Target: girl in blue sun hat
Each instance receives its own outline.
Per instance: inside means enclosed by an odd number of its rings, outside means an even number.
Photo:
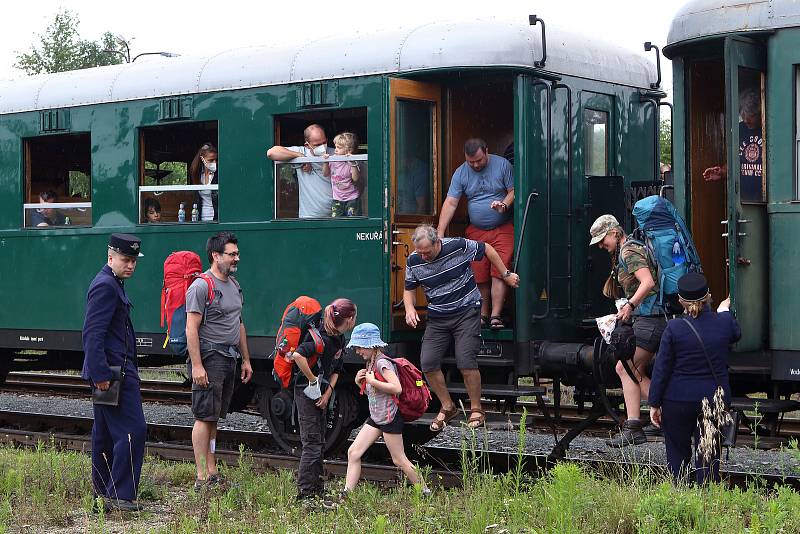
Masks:
[[[348,451],[348,463],[345,488],[345,493],[353,490],[357,484],[361,473],[361,458],[371,445],[382,436],[395,466],[400,468],[412,484],[420,484],[423,494],[428,495],[430,491],[405,453],[402,433],[404,421],[397,407],[397,397],[402,391],[395,364],[380,350],[388,345],[381,339],[379,328],[373,323],[361,323],[353,329],[348,346],[354,348],[355,352],[366,361],[366,367],[358,371],[354,382],[367,394],[370,414]]]

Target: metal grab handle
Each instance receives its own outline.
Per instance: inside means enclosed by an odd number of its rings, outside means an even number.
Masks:
[[[545,24],[544,20],[540,18],[536,15],[529,15],[529,24],[534,27],[537,23],[541,23],[542,29],[542,56],[541,60],[535,61],[534,66],[538,68],[544,68],[546,63],[547,58],[546,43],[546,37]]]

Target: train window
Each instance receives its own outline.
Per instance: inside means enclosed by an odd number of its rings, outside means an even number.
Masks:
[[[429,102],[397,100],[396,128],[397,168],[396,214],[403,215],[432,214],[433,202],[433,178],[434,174],[432,149],[434,145],[432,126],[433,122],[434,104]]]
[[[275,118],[277,145],[268,151],[268,156],[275,162],[275,217],[279,219],[347,217],[367,216],[368,158],[366,108],[321,112],[311,112]]]
[[[140,129],[140,148],[139,217],[140,223],[197,223],[218,221],[218,172],[217,168],[219,156],[217,147],[218,125],[216,121],[203,121],[144,128]]]
[[[91,141],[89,132],[76,134],[55,135],[26,139],[24,143],[25,165],[25,201],[23,205],[23,220],[25,228],[44,228],[61,227],[69,225],[88,226],[92,225],[91,180]]]
[[[796,178],[796,199],[800,199],[800,66],[798,66],[795,73],[796,79],[795,104],[796,120],[795,133],[796,137],[795,152]]]
[[[585,174],[589,176],[606,176],[608,168],[608,112],[589,109],[585,109],[583,113],[584,159]]]

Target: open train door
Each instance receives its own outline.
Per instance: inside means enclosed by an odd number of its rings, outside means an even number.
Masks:
[[[399,79],[390,79],[390,169],[391,271],[392,330],[407,328],[403,304],[404,279],[406,259],[414,247],[411,236],[415,227],[425,222],[437,226],[441,200],[441,182],[439,174],[441,149],[441,87],[435,84]],[[416,298],[417,308],[424,308],[426,302],[422,288],[418,288]]]
[[[723,235],[727,237],[728,275],[733,311],[742,328],[742,337],[735,347],[737,352],[757,351],[764,347],[767,335],[768,303],[768,231],[766,197],[766,130],[764,121],[766,106],[766,56],[764,47],[751,40],[740,37],[727,37],[725,41],[726,113],[726,128],[729,136],[727,162],[728,173],[727,194],[727,220],[723,222]],[[724,296],[715,296],[719,302]]]

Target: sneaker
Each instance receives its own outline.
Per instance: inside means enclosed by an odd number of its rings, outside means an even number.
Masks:
[[[630,445],[639,445],[647,442],[647,438],[643,432],[641,420],[627,420],[622,426],[619,434],[605,443],[610,447],[618,448]]]
[[[193,485],[193,488],[195,492],[200,492],[204,490],[208,485],[208,480],[206,479],[198,479],[200,478],[196,479]]]
[[[225,489],[229,486],[228,480],[218,473],[212,475],[208,475],[207,484],[209,487]]]
[[[663,437],[663,429],[651,423],[645,426],[644,426],[642,430],[647,438],[654,438]]]

